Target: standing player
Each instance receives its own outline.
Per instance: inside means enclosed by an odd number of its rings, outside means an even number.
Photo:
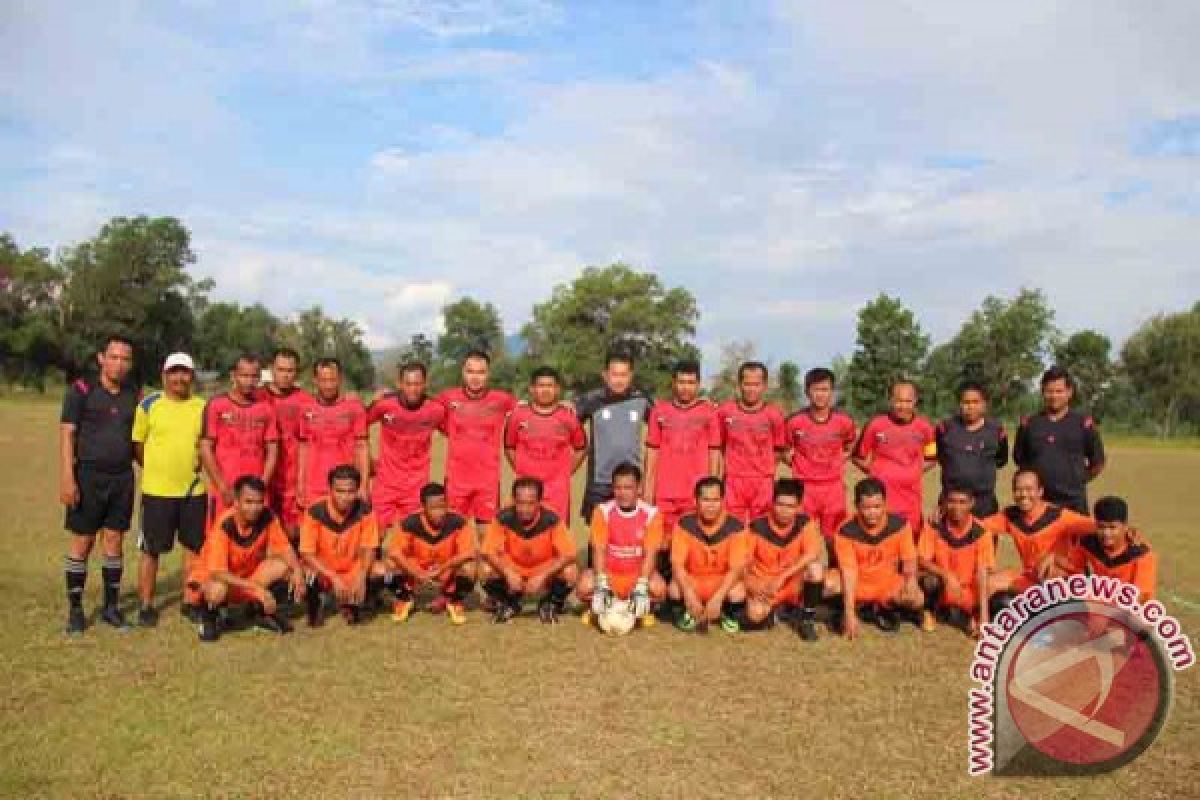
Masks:
[[[66,389],[60,420],[60,499],[66,509],[64,527],[71,535],[63,565],[69,606],[66,634],[81,635],[87,626],[82,603],[87,576],[87,561],[99,534],[102,551],[103,609],[99,618],[120,631],[129,628],[118,605],[123,568],[122,557],[123,535],[130,526],[134,499],[133,447],[131,435],[139,391],[125,383],[132,366],[133,352],[131,341],[121,336],[110,336],[97,356],[99,374],[98,381],[76,380]]]
[[[301,422],[304,412],[313,404],[313,397],[296,383],[299,370],[299,356],[295,350],[286,347],[276,350],[272,359],[271,370],[272,380],[259,392],[272,406],[276,414],[279,436],[277,463],[269,487],[269,504],[278,515],[286,533],[293,542],[298,541],[299,523],[303,509],[297,500],[299,440]]]
[[[602,378],[605,386],[584,394],[576,400],[576,414],[581,423],[590,424],[587,482],[581,512],[584,519],[589,521],[596,505],[612,499],[613,493],[610,481],[613,470],[622,463],[630,463],[640,467],[642,463],[642,429],[651,404],[650,396],[634,386],[634,362],[629,354],[613,351],[607,354]]]
[[[420,490],[421,510],[406,517],[389,539],[385,560],[385,569],[392,573],[390,588],[397,594],[393,609],[393,619],[398,622],[407,621],[414,607],[414,593],[423,585],[431,584],[438,588],[440,597],[444,599],[447,614],[452,624],[459,625],[466,623],[464,601],[475,585],[477,552],[474,533],[465,518],[449,511],[444,488],[438,483],[428,483]]]
[[[905,517],[888,512],[887,489],[881,480],[867,477],[857,483],[854,490],[856,515],[844,524],[835,537],[835,546],[838,556],[838,568],[830,569],[827,584],[830,594],[842,594],[841,628],[848,639],[856,638],[859,628],[858,611],[864,607],[871,612],[877,625],[882,631],[890,633],[898,630],[899,622],[894,612],[897,607],[912,610],[922,608],[923,597],[916,578],[917,554],[910,526]]]
[[[1082,514],[1088,514],[1086,485],[1101,473],[1105,465],[1105,454],[1102,441],[1093,418],[1069,409],[1075,386],[1066,369],[1056,366],[1046,370],[1041,379],[1043,408],[1040,413],[1022,420],[1015,439],[1013,458],[1019,467],[1035,469],[1044,482],[1046,499]]]
[[[182,575],[190,574],[194,558],[200,553],[205,537],[207,502],[197,451],[203,422],[204,400],[193,394],[194,361],[186,353],[173,353],[166,358],[162,371],[163,391],[150,394],[140,402],[136,411],[132,436],[137,459],[141,466],[141,519],[138,624],[146,628],[157,624],[158,613],[153,604],[160,556],[172,550],[177,536],[183,548]],[[181,607],[182,614],[191,618],[196,608],[186,601]]]
[[[936,445],[934,428],[926,418],[917,414],[918,393],[915,383],[901,379],[891,386],[889,413],[876,415],[864,427],[852,458],[857,468],[884,484],[889,512],[903,516],[914,534],[918,536],[923,524],[923,474],[936,464]]]
[[[484,352],[476,350],[468,353],[464,359],[462,369],[463,386],[441,392],[437,399],[447,408],[441,431],[446,435],[448,444],[445,465],[445,483],[449,505],[454,512],[474,521],[481,536],[497,513],[501,472],[500,456],[506,418],[516,406],[516,399],[507,392],[489,387],[490,357]]]
[[[995,490],[997,471],[1008,463],[1009,447],[1006,432],[1002,423],[987,416],[988,398],[984,386],[977,381],[965,381],[958,387],[959,413],[939,423],[936,429],[936,449],[943,495],[950,486],[966,487],[972,491],[974,498],[974,514],[978,517],[990,516],[1000,510]]]
[[[639,499],[641,492],[641,470],[633,464],[621,464],[614,470],[611,480],[615,499],[598,505],[593,512],[590,542],[593,554],[593,567],[584,571],[577,586],[577,597],[590,608],[584,612],[583,621],[586,626],[609,607],[614,599],[629,602],[634,616],[645,625],[654,625],[650,601],[661,601],[666,595],[666,582],[655,569],[663,535],[663,518],[656,508]]]
[[[320,358],[314,366],[316,393],[315,401],[305,410],[301,418],[296,497],[300,507],[306,509],[328,491],[330,470],[341,465],[354,465],[360,476],[359,495],[365,501],[368,495],[363,476],[369,475],[370,461],[366,411],[358,397],[342,393],[341,363],[335,358]]]
[[[816,608],[821,599],[824,586],[824,571],[820,559],[823,548],[821,535],[815,520],[801,511],[805,487],[798,479],[780,479],[775,482],[772,511],[767,515],[754,520],[748,528],[752,554],[746,581],[748,600],[746,610],[747,618],[752,628],[762,627],[780,607],[800,608],[796,629],[803,640],[812,641],[817,639],[815,620]]]
[[[835,376],[830,369],[819,367],[807,371],[804,381],[808,407],[790,414],[784,423],[793,477],[803,482],[803,511],[818,523],[820,532],[828,543],[846,519],[844,468],[857,436],[855,421],[846,413],[834,408]]]
[[[996,565],[994,536],[982,526],[972,512],[978,500],[974,486],[951,483],[943,489],[941,499],[942,512],[936,521],[926,526],[920,538],[918,552],[921,574],[918,581],[925,596],[925,609],[922,615],[922,630],[934,631],[937,612],[941,611],[949,622],[975,637],[988,619],[988,606],[991,577]]]
[[[772,504],[772,491],[777,465],[784,455],[787,444],[783,415],[778,407],[765,401],[768,377],[767,367],[759,362],[745,362],[738,367],[738,398],[721,404],[717,411],[721,433],[727,508],[731,515],[743,520],[755,519],[768,513]]]
[[[290,623],[279,607],[288,594],[288,580],[296,597],[303,597],[305,593],[303,570],[276,516],[266,505],[267,486],[259,476],[243,475],[233,482],[234,502],[208,532],[202,553],[194,562],[187,579],[189,589],[205,598],[199,639],[205,642],[217,641],[220,635],[218,608],[235,603],[249,603],[259,612],[256,616],[259,627],[282,635],[292,630]]]
[[[307,598],[307,613],[309,626],[320,626],[321,621],[322,592],[332,592],[348,624],[357,624],[360,619],[360,610],[365,598],[368,578],[383,569],[374,569],[376,551],[380,544],[378,525],[369,503],[361,498],[362,476],[357,467],[344,463],[327,472],[327,494],[308,508],[302,520],[299,553],[313,579]]]
[[[399,521],[422,510],[422,489],[429,481],[432,448],[434,432],[445,423],[446,406],[426,396],[427,368],[419,362],[408,362],[399,367],[398,390],[383,393],[373,401],[367,411],[368,424],[379,424],[379,452],[371,488],[372,505],[375,510],[382,534]]]
[[[227,393],[210,398],[205,408],[200,445],[201,463],[208,478],[209,516],[210,523],[226,511],[233,502],[233,482],[243,475],[259,476],[269,486],[276,466],[279,438],[277,421],[273,407],[257,389],[260,378],[259,358],[252,355],[242,355],[237,360],[231,373],[231,386]]]
[[[490,525],[484,540],[481,554],[486,566],[482,576],[484,587],[497,605],[493,623],[504,624],[519,614],[523,597],[540,596],[538,611],[542,624],[555,624],[578,577],[575,546],[570,534],[561,519],[542,504],[542,483],[535,478],[521,477],[514,481],[512,487],[513,505],[500,512]]]
[[[746,592],[744,578],[750,555],[750,541],[742,521],[725,512],[725,486],[718,477],[706,477],[695,485],[697,511],[682,517],[672,538],[671,550],[673,575],[668,594],[681,606],[675,620],[676,627],[683,631],[706,630],[709,623],[718,623],[726,633],[738,633],[745,608]]]
[[[561,383],[558,371],[544,365],[533,370],[530,381],[530,401],[517,406],[507,420],[504,439],[505,455],[516,476],[535,477],[543,482],[546,505],[569,525],[571,507],[571,477],[586,458],[587,436],[573,409],[559,402]]]
[[[1072,574],[1086,574],[1116,578],[1137,588],[1139,592],[1138,602],[1143,605],[1154,599],[1156,590],[1157,560],[1149,545],[1137,530],[1129,525],[1127,503],[1119,497],[1106,496],[1096,502],[1093,512],[1097,530],[1081,538],[1078,545],[1070,550],[1066,571]]]

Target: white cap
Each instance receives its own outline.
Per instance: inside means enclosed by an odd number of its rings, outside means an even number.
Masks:
[[[175,368],[185,368],[194,372],[195,369],[193,359],[188,354],[181,352],[177,352],[169,355],[164,362],[162,371],[165,372]]]

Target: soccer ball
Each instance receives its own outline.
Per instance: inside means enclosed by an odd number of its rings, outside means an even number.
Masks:
[[[636,618],[627,602],[615,601],[604,613],[600,614],[597,620],[598,626],[604,633],[615,636],[625,635],[633,629],[636,623]]]

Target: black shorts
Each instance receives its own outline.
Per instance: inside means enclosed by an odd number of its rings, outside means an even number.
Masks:
[[[181,545],[193,553],[199,553],[204,542],[207,511],[207,496],[202,495],[180,498],[143,495],[141,507],[141,533],[139,539],[139,548],[149,555],[159,555],[172,551],[177,535]]]
[[[133,470],[123,473],[108,473],[92,469],[85,465],[77,465],[75,473],[80,499],[76,506],[66,510],[64,526],[67,531],[77,535],[92,536],[102,529],[125,533],[129,530],[133,512],[135,482]]]

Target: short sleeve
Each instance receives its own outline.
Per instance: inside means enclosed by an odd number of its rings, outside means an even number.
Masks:
[[[857,427],[853,419],[847,415],[842,417],[843,421],[843,433],[842,440],[844,446],[853,446],[857,437]]]
[[[654,514],[652,518],[648,521],[645,537],[643,543],[644,549],[648,552],[654,553],[661,549],[664,535],[663,522],[663,518],[661,512]]]
[[[357,403],[355,409],[352,430],[354,438],[359,439],[364,439],[368,437],[368,422],[366,410],[361,403]]]
[[[474,532],[469,525],[464,523],[455,533],[455,555],[462,556],[473,555],[476,551],[476,538]]]
[[[277,415],[273,407],[268,406],[267,424],[264,433],[264,441],[269,442],[279,441],[279,431]]]
[[[803,558],[814,556],[819,557],[823,551],[823,539],[820,533],[819,527],[815,519],[810,518],[806,523],[801,533],[802,541],[801,552]]]
[[[986,534],[980,537],[977,546],[977,568],[994,569],[996,565],[995,538],[991,535]]]
[[[210,573],[227,572],[229,568],[229,545],[227,536],[217,523],[210,531],[203,548],[205,559],[205,565]]]
[[[685,563],[687,558],[689,545],[688,536],[677,533],[672,537],[671,548],[671,560],[673,564],[681,564]]]
[[[378,547],[380,543],[380,538],[377,516],[373,512],[368,514],[362,519],[361,526],[359,547],[373,549]]]
[[[584,450],[587,446],[587,437],[584,429],[577,416],[571,413],[571,445],[576,450]]]
[[[505,534],[502,526],[496,519],[490,523],[482,543],[482,551],[487,554],[496,555],[500,554],[504,548]]]
[[[273,519],[268,528],[268,539],[267,548],[268,552],[274,555],[284,555],[291,551],[291,545],[282,527],[277,519]]]
[[[920,559],[929,562],[934,562],[936,555],[936,543],[937,533],[932,525],[924,526],[917,545],[917,554]],[[991,538],[987,536],[982,538]]]
[[[723,443],[723,430],[720,424],[720,417],[717,412],[716,408],[712,408],[709,417],[709,445],[710,449],[718,449],[722,447]]]
[[[406,531],[403,525],[395,527],[388,542],[387,551],[388,555],[395,557],[407,557],[412,551],[413,538],[411,534]]]
[[[1086,568],[1086,557],[1085,552],[1081,546],[1074,546],[1068,549],[1066,561],[1068,574],[1085,574]]]
[[[593,511],[590,523],[590,538],[591,544],[594,550],[603,550],[607,545],[608,536],[607,519],[602,508],[596,507]]]
[[[1029,437],[1028,420],[1023,419],[1018,427],[1014,440],[1012,454],[1013,460],[1017,466],[1023,468],[1029,465],[1032,457],[1029,446]]]
[[[86,398],[86,394],[81,391],[79,381],[70,385],[65,392],[60,419],[61,424],[70,424],[78,427],[82,419]]]
[[[837,557],[837,568],[844,574],[848,574],[853,575],[857,573],[857,560],[855,550],[851,542],[840,534],[836,534],[834,542],[834,546]]]
[[[552,540],[555,553],[558,557],[563,558],[575,555],[576,550],[574,541],[566,526],[560,522],[554,528],[552,534]]]
[[[1084,453],[1090,467],[1105,464],[1105,452],[1101,437],[1092,417],[1084,418],[1083,429],[1083,437]]]
[[[1095,519],[1067,509],[1062,509],[1062,525],[1064,532],[1067,536],[1077,538],[1095,532],[1096,528]]]
[[[877,418],[873,418],[864,426],[855,448],[855,454],[859,457],[864,457],[874,452],[875,442],[873,436]]]
[[[304,517],[300,527],[299,548],[299,553],[307,555],[315,555],[317,551],[317,544],[319,535],[318,524],[308,513]]]
[[[751,556],[751,536],[745,529],[733,535],[733,538],[730,549],[730,566],[735,569],[741,568],[748,564]]]
[[[1154,598],[1156,592],[1157,576],[1157,558],[1155,552],[1150,552],[1136,561],[1133,583],[1139,589],[1141,602],[1145,603]]]
[[[505,422],[504,431],[504,447],[508,449],[515,449],[518,444],[519,421],[514,414],[510,414]]]
[[[899,534],[900,540],[900,559],[906,561],[914,560],[917,556],[913,533],[910,526],[906,524]]]
[[[781,450],[786,449],[788,442],[787,437],[786,424],[782,414],[777,408],[773,408],[773,412],[771,416],[771,427],[773,447],[777,450]]]
[[[662,431],[658,413],[652,408],[647,419],[647,429],[645,441],[647,447],[653,448],[657,448],[661,446]]]
[[[202,414],[201,438],[216,442],[218,426],[218,417],[215,405],[214,399],[209,399],[205,404]]]
[[[139,403],[135,410],[134,420],[131,437],[133,442],[143,443],[146,441],[148,433],[148,413],[146,412],[143,404]]]

